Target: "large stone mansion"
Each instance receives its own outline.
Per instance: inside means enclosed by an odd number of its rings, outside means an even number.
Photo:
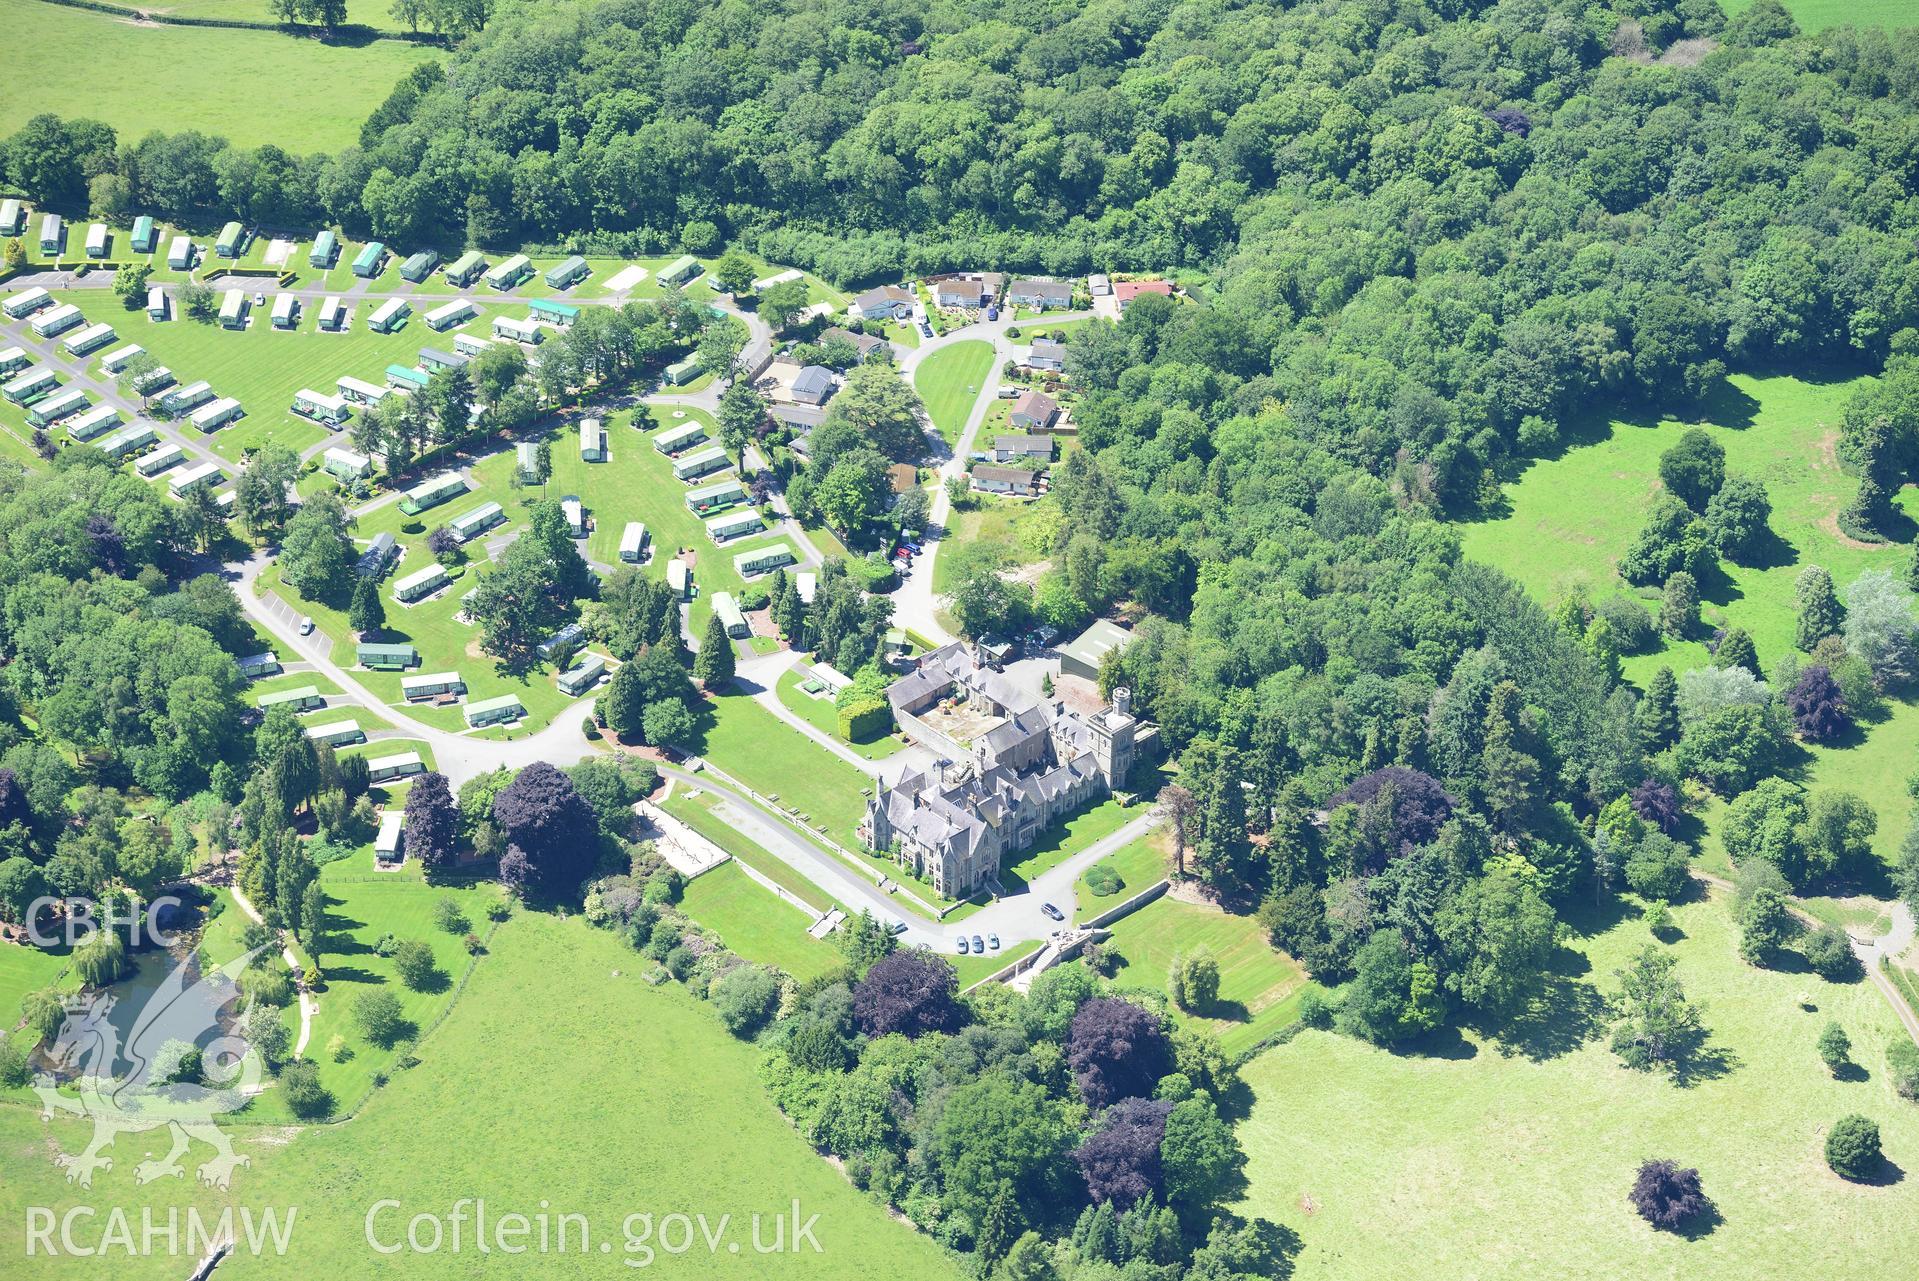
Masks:
[[[942,757],[931,769],[910,769],[891,785],[880,782],[860,831],[874,850],[891,851],[898,862],[947,897],[962,898],[996,883],[1004,861],[1031,847],[1039,834],[1082,807],[1120,788],[1131,773],[1141,744],[1157,738],[1157,730],[1134,719],[1127,689],[1114,689],[1110,705],[1088,715],[1070,709],[1060,699],[1034,697],[983,658],[975,647],[955,642],[921,656],[915,669],[891,685],[886,692],[896,720],[909,736]]]

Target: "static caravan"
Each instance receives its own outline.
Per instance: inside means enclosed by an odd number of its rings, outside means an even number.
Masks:
[[[247,296],[243,289],[233,288],[225,291],[222,297],[218,315],[219,323],[222,327],[232,329],[245,328],[249,307]]]
[[[404,493],[400,505],[403,514],[413,515],[437,505],[467,491],[467,483],[457,472],[444,472],[426,479]]]
[[[108,256],[111,239],[110,231],[105,224],[96,222],[90,225],[85,244],[86,255],[91,258],[104,258]]]
[[[737,479],[730,479],[712,485],[688,491],[685,497],[686,506],[696,514],[717,510],[746,501],[747,492]]]
[[[36,367],[12,379],[0,387],[0,395],[16,404],[24,404],[33,397],[45,394],[58,386],[58,378],[53,370],[43,367]]]
[[[428,326],[436,331],[444,331],[471,320],[479,314],[474,304],[464,299],[458,299],[439,306],[426,314],[425,319]]]
[[[310,389],[302,389],[296,393],[291,408],[293,413],[320,423],[331,429],[336,429],[351,417],[351,405],[344,396],[327,394]],[[336,453],[347,453],[340,450],[328,450],[329,460]],[[351,457],[364,458],[360,454]],[[360,476],[364,471],[354,473]]]
[[[813,571],[800,571],[795,576],[796,591],[802,603],[809,606],[813,603],[817,590],[817,573]]]
[[[135,378],[133,385],[134,391],[145,396],[176,381],[171,371],[167,366],[158,366]]]
[[[369,781],[378,784],[422,773],[426,770],[418,752],[407,752],[398,754],[369,759]]]
[[[484,278],[487,285],[494,290],[504,292],[513,289],[533,274],[533,265],[525,254],[516,254],[487,271]]]
[[[713,594],[711,603],[713,612],[721,621],[728,637],[743,638],[750,635],[750,627],[730,592],[720,591]]]
[[[131,236],[131,244],[135,252],[143,254],[151,253],[157,245],[158,233],[154,218],[147,215],[141,215],[134,220]]]
[[[563,329],[571,326],[578,317],[579,307],[570,304],[536,299],[529,304],[530,320]]]
[[[91,409],[68,420],[65,425],[70,437],[81,442],[89,441],[119,426],[121,419],[119,412],[111,406],[102,405]]]
[[[169,268],[176,271],[187,271],[193,268],[195,260],[195,246],[188,236],[176,236],[170,241],[167,260]]]
[[[446,268],[444,275],[449,282],[460,288],[467,287],[487,270],[487,265],[482,255],[477,251],[468,251]]]
[[[475,728],[517,720],[525,717],[525,709],[516,695],[507,694],[466,704],[462,710],[467,726]]]
[[[600,419],[595,417],[587,417],[580,420],[579,433],[579,447],[582,460],[590,462],[607,462],[607,438]]]
[[[20,199],[10,198],[0,202],[0,235],[12,236],[20,234],[26,225],[27,213]]]
[[[402,278],[413,283],[420,283],[429,277],[440,261],[439,253],[431,249],[424,249],[411,255],[403,261],[400,271]]]
[[[584,627],[579,622],[571,622],[564,626],[537,646],[538,656],[544,660],[551,660],[560,655],[569,653],[586,639]]]
[[[91,403],[80,388],[67,388],[38,401],[27,409],[27,419],[34,427],[45,427],[88,408]]]
[[[360,642],[357,648],[357,660],[360,666],[373,670],[403,670],[418,664],[419,656],[414,646],[407,643],[386,643]]]
[[[669,284],[680,285],[694,279],[702,273],[703,269],[692,256],[682,256],[661,270],[658,278]]]
[[[701,374],[701,365],[697,356],[690,356],[682,360],[668,365],[663,374],[663,380],[669,385],[678,386],[688,384]]]
[[[490,501],[455,518],[448,523],[448,529],[462,543],[469,542],[492,528],[503,523],[506,519],[503,509],[499,503]]]
[[[539,476],[538,445],[534,442],[520,442],[516,447],[516,464],[519,474],[524,480],[531,481]]]
[[[585,538],[588,532],[584,509],[580,499],[575,496],[567,495],[562,500],[562,510],[566,520],[571,537],[578,539]]]
[[[765,527],[757,510],[749,508],[708,520],[705,525],[708,536],[714,543],[721,543],[760,532]]]
[[[782,542],[742,553],[734,558],[735,571],[742,578],[750,577],[796,563],[796,556],[789,544]]]
[[[61,218],[57,215],[50,213],[43,215],[40,225],[39,240],[40,250],[43,255],[50,257],[56,257],[64,251],[65,239],[65,227]]]
[[[729,467],[731,460],[722,446],[715,445],[683,456],[674,463],[673,471],[676,478],[684,482],[689,482]]]
[[[393,332],[402,326],[411,312],[411,305],[404,299],[394,298],[381,303],[369,317],[368,324],[373,331],[383,333]]]
[[[470,362],[468,357],[434,348],[421,348],[417,362],[418,368],[430,374],[466,366]]]
[[[177,445],[167,445],[140,457],[136,460],[135,469],[143,477],[151,478],[185,460],[185,452]]]
[[[253,679],[279,673],[282,669],[276,655],[269,651],[238,658],[236,664],[243,678]]]
[[[297,326],[300,308],[299,300],[292,294],[283,292],[276,295],[272,306],[271,319],[272,326],[277,329],[290,329]]]
[[[339,447],[332,447],[324,451],[322,469],[343,481],[350,482],[367,476],[372,470],[371,460],[367,455]]]
[[[545,273],[544,280],[549,287],[557,289],[566,289],[590,275],[590,268],[584,257],[573,255]]]
[[[61,304],[37,315],[31,322],[31,327],[36,336],[47,339],[84,323],[84,315],[78,307],[71,304]]]
[[[221,397],[195,410],[190,417],[191,424],[204,433],[210,433],[242,416],[243,409],[239,401],[231,397]]]
[[[100,441],[99,448],[111,458],[123,457],[157,441],[157,432],[151,424],[136,423]]]
[[[387,366],[386,377],[388,386],[396,390],[407,392],[423,390],[430,384],[431,376],[420,368],[406,366],[395,363]]]
[[[404,810],[390,809],[383,812],[374,847],[376,862],[387,864],[397,864],[403,861],[403,838]]]
[[[341,397],[351,403],[370,406],[376,405],[392,394],[388,388],[369,383],[351,376],[341,376],[336,383]]]
[[[636,563],[642,560],[647,537],[647,530],[643,522],[633,521],[626,524],[619,549],[619,557],[622,562]]]
[[[113,326],[103,323],[95,323],[71,335],[64,340],[63,345],[69,354],[76,357],[83,356],[106,345],[114,340],[116,336]]]
[[[475,359],[482,355],[493,344],[494,340],[481,335],[460,333],[453,337],[453,346],[456,353]]]
[[[371,540],[368,549],[356,560],[355,573],[360,578],[376,578],[382,575],[398,550],[397,540],[391,532],[381,532]]]
[[[228,258],[238,258],[245,250],[246,234],[242,224],[236,221],[230,221],[224,225],[217,239],[215,249],[218,256]]]
[[[306,736],[314,742],[335,747],[359,743],[365,741],[365,735],[358,725],[350,721],[345,721],[310,727],[306,731]]]
[[[324,331],[337,332],[344,327],[347,309],[343,301],[337,297],[328,297],[322,302],[319,318],[319,328]]]
[[[556,683],[561,692],[570,697],[577,697],[587,692],[601,679],[606,670],[606,660],[596,655],[587,655],[578,667],[557,674]]]
[[[411,603],[430,595],[451,581],[444,567],[435,563],[397,580],[394,584],[394,597],[402,603]]]
[[[667,563],[666,581],[675,598],[683,600],[687,598],[691,585],[691,576],[687,562],[676,556]]]
[[[145,353],[145,349],[137,344],[128,344],[105,354],[100,359],[102,369],[108,373],[117,374],[136,357]],[[0,369],[4,369],[5,353],[0,353]]]
[[[151,321],[166,321],[168,314],[168,299],[165,290],[159,286],[152,286],[148,289],[146,305],[147,313]]]
[[[255,703],[262,711],[275,707],[287,707],[296,712],[310,710],[325,706],[325,700],[315,686],[309,685],[259,696]]]
[[[26,367],[31,361],[24,348],[13,346],[0,351],[0,375],[8,375]]]
[[[144,396],[169,385],[175,381],[172,371],[167,366],[157,366],[135,378],[133,382],[133,390]]]
[[[377,277],[383,271],[387,256],[386,247],[379,241],[367,243],[353,261],[351,271],[356,277],[369,278]]]
[[[511,317],[499,316],[493,320],[493,335],[527,345],[537,345],[543,341],[545,334],[543,327],[529,320],[519,320]]]
[[[45,307],[52,305],[54,301],[52,296],[44,287],[34,287],[9,295],[0,307],[8,318],[16,320],[21,319]]]
[[[214,394],[209,383],[203,380],[174,389],[162,398],[160,406],[163,412],[177,416],[213,399]]]
[[[169,483],[170,490],[175,498],[183,497],[197,490],[218,484],[224,477],[218,465],[211,462],[203,462],[191,466],[174,476]]]
[[[656,436],[653,443],[658,452],[669,455],[677,453],[693,445],[707,441],[709,437],[706,426],[699,422],[690,422],[682,426],[669,429]]]
[[[309,254],[309,263],[311,267],[323,271],[331,269],[338,261],[341,249],[339,237],[330,228],[322,231],[315,238]]]
[[[449,694],[463,694],[466,688],[463,680],[457,672],[442,672],[402,677],[401,690],[403,699],[410,701]]]

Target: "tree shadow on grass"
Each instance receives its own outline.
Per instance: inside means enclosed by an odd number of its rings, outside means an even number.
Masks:
[[[1466,1039],[1458,1027],[1446,1025],[1398,1047],[1391,1047],[1395,1053],[1407,1056],[1454,1061],[1469,1061],[1477,1057],[1478,1046]]]
[[[1556,973],[1548,976],[1542,989],[1525,1010],[1498,1028],[1492,1042],[1504,1057],[1520,1057],[1538,1064],[1570,1054],[1603,1032],[1608,1008],[1603,995],[1590,984],[1572,976]]]
[[[1688,1241],[1698,1241],[1712,1234],[1725,1220],[1711,1198],[1705,1198],[1701,1209],[1672,1229],[1672,1234]]]
[[[1834,1069],[1832,1075],[1835,1080],[1844,1083],[1863,1083],[1871,1080],[1871,1074],[1867,1069],[1858,1063],[1849,1061]]]
[[[355,966],[335,966],[330,964],[323,967],[322,971],[329,988],[344,984],[354,984],[377,985],[384,981],[383,977],[370,970]]]
[[[1698,419],[1724,428],[1742,430],[1754,424],[1761,402],[1727,379],[1722,377],[1708,392],[1696,408]]]
[[[1885,1188],[1895,1186],[1905,1179],[1905,1171],[1900,1165],[1888,1158],[1882,1157],[1877,1168],[1870,1174],[1864,1177],[1856,1178],[1845,1176],[1847,1182],[1860,1186]]]
[[[1673,1083],[1682,1088],[1690,1088],[1699,1083],[1721,1079],[1741,1066],[1738,1057],[1728,1048],[1703,1040],[1700,1044],[1670,1064],[1668,1070]]]

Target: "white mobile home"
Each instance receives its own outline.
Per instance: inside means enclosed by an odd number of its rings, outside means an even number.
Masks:
[[[337,387],[341,397],[351,403],[370,406],[376,405],[393,393],[387,387],[373,384],[351,376],[342,376],[337,381]]]
[[[61,304],[36,316],[30,324],[35,335],[41,338],[51,337],[84,323],[85,317],[78,307],[71,304]]]
[[[713,542],[721,543],[760,532],[765,526],[758,512],[750,508],[713,518],[705,523],[706,532]]]
[[[369,781],[376,784],[423,773],[425,767],[418,752],[408,752],[369,759]]]
[[[56,256],[64,251],[66,231],[63,221],[58,215],[48,213],[43,216],[40,225],[39,239],[40,249],[43,255]]]
[[[735,571],[743,579],[796,563],[796,558],[789,544],[782,542],[742,553],[734,558]]]
[[[371,471],[371,460],[367,455],[339,447],[332,447],[324,451],[322,469],[344,481],[351,481],[367,476]]]
[[[119,426],[121,419],[119,412],[111,406],[101,405],[67,420],[66,429],[74,440],[83,442],[91,440]]]
[[[339,297],[328,297],[322,302],[318,323],[321,330],[332,332],[338,331],[344,327],[346,315],[346,306]]]
[[[487,270],[487,264],[478,250],[467,252],[445,269],[444,275],[449,282],[460,288],[465,288]]]
[[[35,367],[15,377],[0,387],[0,395],[17,404],[21,404],[35,396],[44,394],[58,386],[58,378],[54,371],[45,367]]]
[[[297,326],[300,307],[298,299],[291,293],[282,292],[276,295],[271,312],[271,325],[277,329],[290,329]]]
[[[267,651],[258,654],[242,656],[235,660],[240,673],[244,678],[253,679],[279,673],[283,669],[274,652]]]
[[[383,864],[397,864],[403,861],[403,840],[404,810],[390,808],[382,813],[380,824],[374,845],[376,861]]]
[[[582,460],[590,462],[603,462],[607,460],[607,438],[600,419],[595,417],[581,418],[579,429],[579,447]]]
[[[584,656],[580,664],[574,668],[556,675],[556,683],[561,692],[570,697],[577,697],[588,691],[599,681],[606,671],[606,660],[596,655],[589,654]]]
[[[21,201],[15,198],[0,200],[0,235],[12,236],[20,234],[24,230],[27,220],[27,213]]]
[[[714,615],[720,619],[728,637],[743,638],[750,635],[750,627],[730,592],[720,591],[713,593],[711,604]]]
[[[204,433],[210,433],[240,417],[244,411],[239,401],[230,397],[221,397],[195,410],[190,417],[191,424]]]
[[[91,403],[82,389],[70,387],[46,397],[27,408],[27,419],[35,427],[45,427],[88,408]]]
[[[454,336],[453,345],[455,351],[470,358],[476,358],[483,354],[495,341],[482,335],[461,333]]]
[[[646,527],[643,522],[634,521],[626,523],[619,550],[620,561],[636,563],[642,560],[647,537]]]
[[[218,316],[219,324],[225,328],[245,328],[249,307],[246,293],[237,287],[225,291],[222,297]]]
[[[76,357],[83,356],[114,341],[116,335],[112,326],[104,323],[95,323],[70,335],[63,340],[63,345],[69,354]]]
[[[415,515],[467,491],[467,483],[457,472],[443,472],[424,480],[405,492],[400,503],[401,511],[408,515]]]
[[[526,345],[537,345],[544,340],[545,328],[529,320],[521,320],[504,316],[497,316],[493,321],[493,335]]]
[[[309,727],[306,731],[306,737],[315,742],[335,747],[358,743],[365,741],[365,735],[358,725],[350,721],[344,721]]]
[[[686,505],[695,515],[745,502],[748,493],[737,479],[728,479],[709,486],[690,490],[685,495]]]
[[[170,490],[176,498],[185,496],[198,489],[219,483],[223,478],[223,474],[217,463],[203,462],[189,467],[172,478],[169,483]]]
[[[539,476],[539,446],[536,442],[524,441],[516,444],[516,467],[522,479],[531,482]]]
[[[136,357],[145,354],[145,349],[137,344],[128,344],[105,354],[100,359],[102,369],[108,373],[116,374]],[[0,364],[3,364],[5,353],[0,353]]]
[[[709,439],[706,426],[699,422],[690,422],[685,425],[668,429],[656,436],[653,443],[659,453],[671,455]]]
[[[104,258],[108,256],[111,237],[109,229],[105,224],[96,222],[90,225],[85,244],[86,256],[93,258]]]
[[[490,501],[448,522],[448,529],[462,543],[466,543],[505,521],[506,517],[500,503]]]
[[[148,287],[146,309],[151,321],[166,321],[169,310],[168,296],[163,288],[157,285]]]
[[[401,690],[403,699],[410,701],[449,694],[464,694],[466,687],[458,672],[442,672],[401,677]]]
[[[436,563],[425,567],[396,581],[393,588],[395,598],[402,603],[412,603],[426,597],[447,584],[450,579],[444,567]]]
[[[298,713],[326,706],[325,701],[316,686],[308,685],[296,688],[258,696],[255,704],[263,710],[284,706]]]
[[[172,390],[161,398],[161,409],[168,414],[179,415],[212,399],[214,394],[209,383],[203,380]]]
[[[54,300],[51,294],[44,288],[37,286],[9,295],[0,307],[8,318],[17,320],[53,304]]]
[[[462,710],[467,725],[474,728],[513,721],[525,716],[525,708],[516,695],[505,694],[496,697],[466,704]]]
[[[168,265],[171,270],[180,271],[188,271],[193,267],[195,259],[195,246],[188,236],[176,236],[170,241],[168,253]]]
[[[387,333],[393,332],[402,325],[411,312],[410,304],[404,299],[394,298],[381,303],[368,319],[368,326],[376,332]]]
[[[429,327],[437,331],[447,330],[472,319],[480,313],[473,303],[464,299],[457,299],[435,308],[426,314],[425,320]]]
[[[26,368],[30,362],[30,358],[23,347],[13,346],[0,351],[0,376],[10,375],[19,370]]]
[[[691,576],[687,562],[676,556],[668,561],[666,571],[666,581],[675,598],[682,600],[687,598],[691,585]]]
[[[525,254],[516,254],[500,263],[485,273],[485,283],[496,291],[508,292],[533,274],[533,265]]]
[[[343,395],[332,395],[309,389],[302,389],[296,393],[291,407],[293,413],[320,423],[330,428],[337,428],[351,417],[351,404]]]
[[[562,508],[571,536],[576,539],[587,537],[587,525],[583,505],[578,497],[569,495],[562,499]]]
[[[684,482],[690,482],[731,466],[731,460],[723,447],[716,445],[683,456],[674,463],[673,472],[676,478]]]
[[[151,424],[136,423],[101,440],[99,448],[111,458],[123,457],[158,440],[157,432]]]
[[[185,452],[177,445],[166,445],[136,459],[135,469],[141,476],[150,478],[185,460]]]

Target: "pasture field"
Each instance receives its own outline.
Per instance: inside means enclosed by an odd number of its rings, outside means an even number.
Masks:
[[[958,443],[970,411],[977,400],[980,387],[992,368],[994,353],[992,344],[983,340],[967,340],[953,343],[930,354],[914,372],[913,381],[934,427],[950,448]]]
[[[1835,26],[1848,25],[1864,28],[1878,27],[1889,29],[1919,25],[1919,15],[1910,0],[1861,0],[1857,3],[1846,0],[1784,0],[1785,6],[1803,31],[1816,32]],[[1721,0],[1722,7],[1730,15],[1735,15],[1750,7],[1751,0]]]
[[[757,1078],[758,1050],[725,1034],[715,1015],[673,983],[654,988],[640,981],[636,955],[611,934],[546,916],[519,916],[503,926],[448,1019],[418,1046],[419,1065],[403,1069],[350,1122],[307,1128],[231,1127],[237,1150],[251,1158],[227,1194],[200,1187],[192,1176],[135,1185],[133,1165],[166,1149],[163,1135],[124,1135],[90,1192],[70,1185],[50,1159],[55,1145],[77,1152],[91,1131],[83,1121],[42,1122],[32,1104],[0,1106],[0,1159],[13,1176],[0,1185],[5,1248],[19,1255],[27,1206],[125,1206],[138,1224],[140,1207],[196,1207],[213,1216],[221,1205],[298,1207],[289,1251],[245,1260],[245,1274],[270,1278],[396,1274],[425,1280],[526,1276],[528,1258],[474,1251],[469,1229],[466,1250],[386,1256],[373,1253],[364,1227],[368,1212],[383,1197],[403,1202],[376,1220],[377,1239],[422,1211],[446,1216],[460,1198],[485,1198],[489,1215],[570,1212],[588,1217],[588,1246],[540,1264],[540,1274],[610,1278],[634,1273],[621,1223],[630,1214],[704,1213],[710,1225],[730,1214],[729,1238],[751,1259],[751,1216],[763,1215],[763,1239],[771,1241],[773,1215],[791,1216],[796,1198],[821,1248],[799,1245],[778,1260],[780,1274],[797,1279],[898,1275],[957,1281],[958,1271],[934,1243],[889,1216],[816,1155],[775,1109]],[[722,1245],[654,1259],[685,1281],[740,1277],[743,1263]],[[135,1281],[183,1276],[192,1261],[162,1254],[113,1262],[113,1275]],[[42,1256],[13,1271],[36,1279],[101,1276],[100,1260]],[[568,1030],[575,1013],[596,1029],[591,1036]],[[205,1160],[203,1144],[185,1159]]]
[[[1902,1271],[1886,1252],[1919,1213],[1919,1109],[1895,1096],[1886,1079],[1884,1048],[1899,1030],[1882,998],[1866,983],[1832,986],[1811,973],[1757,970],[1739,961],[1728,902],[1716,897],[1676,908],[1678,976],[1690,998],[1703,1004],[1709,1051],[1719,1061],[1684,1085],[1624,1068],[1606,1045],[1602,998],[1618,988],[1612,974],[1651,939],[1636,913],[1591,923],[1562,951],[1548,998],[1523,1026],[1501,1040],[1465,1033],[1416,1053],[1393,1053],[1332,1032],[1306,1031],[1242,1069],[1256,1101],[1239,1134],[1249,1157],[1243,1211],[1278,1219],[1302,1234],[1298,1281],[1633,1276],[1717,1281]],[[1691,1237],[1654,1231],[1625,1199],[1639,1162],[1662,1157],[1699,1169],[1717,1221]],[[1879,1185],[1847,1184],[1825,1166],[1822,1143],[1833,1121],[1854,1111],[1877,1120],[1894,1171]],[[1857,1070],[1838,1080],[1821,1064],[1813,1042],[1829,1019],[1850,1035]]]
[[[803,911],[776,898],[737,866],[725,863],[688,883],[679,909],[694,920],[718,933],[732,951],[753,962],[777,966],[802,982],[838,968],[844,959],[832,942],[812,938],[806,931],[812,920]]]
[[[0,85],[0,133],[10,133],[38,112],[99,120],[116,128],[123,144],[133,144],[152,131],[198,130],[249,147],[271,142],[296,155],[337,150],[357,141],[360,125],[414,64],[443,56],[438,50],[402,42],[376,40],[358,48],[263,31],[142,25],[113,16],[26,0],[0,0],[0,15],[15,50],[32,50],[33,75],[8,75]],[[247,14],[251,19],[268,20],[264,3]]]
[[[1217,1006],[1203,1015],[1173,1009],[1175,1020],[1214,1032],[1228,1055],[1246,1052],[1296,1020],[1299,998],[1311,983],[1297,963],[1273,947],[1253,917],[1231,915],[1214,908],[1164,896],[1112,924],[1108,948],[1123,958],[1112,979],[1117,985],[1142,987],[1165,993],[1173,957],[1205,947],[1219,964],[1220,986]]]

